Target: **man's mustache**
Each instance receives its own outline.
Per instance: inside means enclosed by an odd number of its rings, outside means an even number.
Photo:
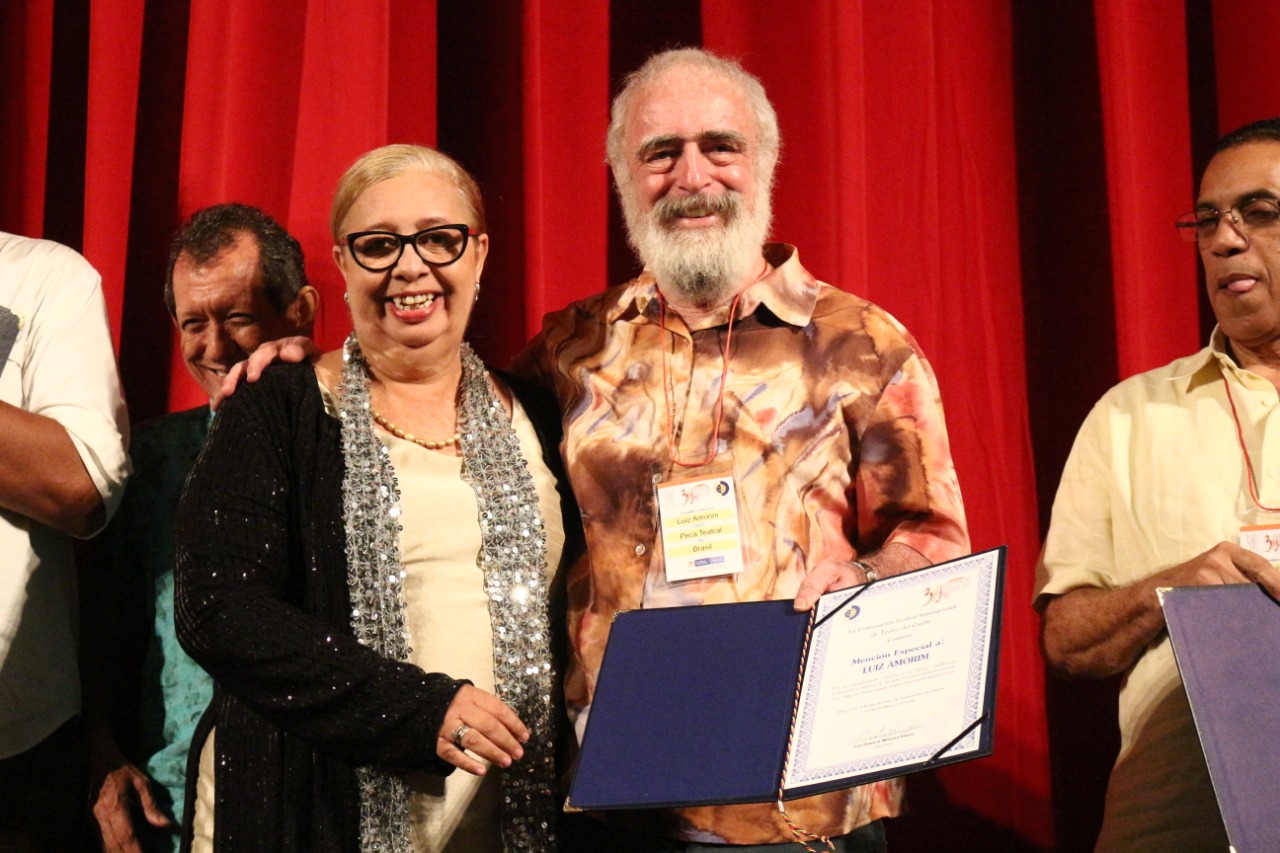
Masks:
[[[711,194],[699,194],[675,198],[663,198],[654,204],[654,217],[660,225],[670,225],[678,219],[719,215],[726,224],[732,222],[742,211],[743,206],[740,193],[733,191]]]

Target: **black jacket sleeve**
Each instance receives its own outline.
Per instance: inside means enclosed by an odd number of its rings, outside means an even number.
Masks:
[[[448,704],[464,682],[385,658],[358,643],[351,632],[341,505],[342,462],[338,422],[325,413],[310,365],[284,365],[270,368],[258,383],[243,386],[222,407],[185,489],[177,517],[176,622],[181,643],[226,692],[287,734],[305,739],[322,752],[357,765],[448,773],[453,767],[435,756],[435,742]]]

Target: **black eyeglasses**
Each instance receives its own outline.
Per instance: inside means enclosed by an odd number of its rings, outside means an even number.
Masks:
[[[1280,226],[1280,200],[1263,197],[1251,199],[1222,211],[1212,208],[1200,209],[1181,215],[1174,224],[1189,242],[1193,240],[1202,247],[1214,239],[1224,217],[1229,224],[1247,243],[1251,234]]]
[[[405,245],[412,245],[420,260],[434,267],[448,266],[458,260],[465,251],[470,237],[479,236],[479,232],[464,224],[449,224],[431,227],[409,235],[386,231],[365,231],[346,234],[347,244],[355,261],[363,268],[372,272],[380,272],[393,268],[400,261]]]

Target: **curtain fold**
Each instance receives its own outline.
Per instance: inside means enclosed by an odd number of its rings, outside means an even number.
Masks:
[[[1274,52],[1277,38],[1280,34],[1280,5],[1269,0],[1220,0],[1211,4],[1214,53],[1217,59],[1214,65],[1219,134],[1224,133],[1260,117],[1280,114],[1280,75],[1274,74],[1267,60]]]
[[[1199,347],[1198,303],[1195,286],[1195,253],[1173,233],[1172,220],[1192,206],[1186,203],[1192,194],[1185,14],[1181,0],[1095,0],[1112,237],[1117,353],[1121,378],[1162,365]]]
[[[7,3],[0,6],[0,29],[5,47],[0,67],[4,75],[0,98],[4,119],[0,121],[0,143],[3,155],[0,159],[0,229],[19,234],[43,234],[44,225],[46,154],[49,122],[53,48],[54,0],[34,0],[28,3]]]
[[[303,245],[309,280],[321,293],[321,307],[314,336],[323,349],[337,348],[351,329],[342,296],[346,288],[334,262],[328,216],[337,181],[356,158],[370,149],[393,142],[436,144],[436,104],[435,3],[387,0],[355,6],[335,0],[310,0],[306,5],[303,51],[296,84],[299,94],[298,110],[289,128],[293,159],[287,170],[289,196],[281,217]]]
[[[607,221],[609,179],[601,149],[608,122],[609,17],[607,4],[558,0],[524,0],[522,17],[523,83],[524,242],[526,249],[525,279],[523,283],[524,323],[510,343],[517,344],[537,333],[545,314],[607,286],[607,231],[600,226]]]
[[[94,258],[103,280],[111,330],[118,354],[123,312],[128,243],[121,238],[119,223],[130,221],[131,173],[119,164],[132,162],[137,118],[137,96],[141,70],[143,20],[145,9],[144,0],[101,0],[90,7],[90,77],[88,87],[87,125],[95,130],[86,143],[83,252]]]
[[[945,3],[814,2],[795,9],[785,29],[778,26],[771,6],[703,0],[704,44],[741,60],[762,79],[777,109],[783,134],[783,156],[777,179],[774,236],[799,246],[805,266],[821,279],[873,300],[902,320],[920,342],[938,374],[975,548],[1010,545],[996,739],[1021,744],[988,760],[945,769],[936,775],[946,796],[930,795],[928,824],[942,818],[943,810],[970,809],[969,820],[1004,826],[1035,844],[1051,843],[1042,669],[1036,639],[1038,622],[1029,607],[1038,536],[1024,364],[1016,186],[1010,13],[1006,2]]]

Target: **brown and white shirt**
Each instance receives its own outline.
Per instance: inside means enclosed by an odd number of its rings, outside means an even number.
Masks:
[[[563,410],[565,434],[562,451],[584,524],[588,554],[568,575],[570,651],[565,698],[581,737],[615,610],[793,598],[805,572],[823,558],[850,559],[896,542],[909,546],[934,563],[963,556],[970,545],[935,376],[911,335],[895,319],[870,302],[816,280],[800,265],[795,247],[773,243],[764,249],[771,270],[743,293],[736,309],[722,395],[721,380],[730,320],[728,305],[691,329],[669,308],[663,320],[656,284],[649,273],[547,316],[543,330],[517,360],[516,370],[553,388]],[[738,574],[668,584],[664,569],[654,484],[704,473],[731,473],[736,482],[745,568]],[[772,803],[680,809],[662,813],[665,834],[692,841],[750,844],[790,841],[791,835]],[[838,835],[899,811],[902,781],[892,780],[788,803],[791,819],[811,832]],[[715,444],[715,459],[700,469],[673,465],[669,439],[682,461],[702,459]],[[712,436],[720,397],[724,397],[718,434]]]

